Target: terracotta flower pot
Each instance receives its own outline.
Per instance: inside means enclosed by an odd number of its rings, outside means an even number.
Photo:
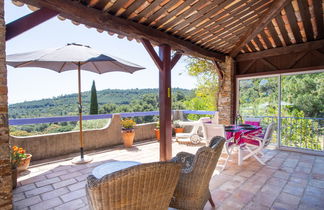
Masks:
[[[184,128],[174,128],[175,133],[183,133],[184,132]]]
[[[27,157],[22,159],[19,164],[17,168],[18,172],[24,171],[27,170],[28,166],[29,167],[32,155],[31,154],[27,154],[26,153]]]
[[[160,129],[157,128],[153,130],[155,130],[156,139],[159,141],[160,139]]]
[[[132,147],[135,135],[135,131],[134,129],[132,130],[122,130],[122,137],[124,142],[124,146],[127,147]]]
[[[11,169],[12,171],[12,189],[15,189],[17,186],[17,177],[18,171],[17,173],[17,168]]]

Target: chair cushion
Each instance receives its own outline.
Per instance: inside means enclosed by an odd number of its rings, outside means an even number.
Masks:
[[[241,140],[241,141],[245,143],[250,144],[257,146],[259,146],[259,141],[255,140],[242,137]]]
[[[256,126],[260,126],[260,121],[246,121],[243,123]]]

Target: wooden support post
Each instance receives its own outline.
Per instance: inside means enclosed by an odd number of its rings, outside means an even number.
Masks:
[[[170,160],[172,156],[172,138],[171,115],[171,71],[177,62],[181,58],[182,54],[178,51],[171,59],[171,47],[165,44],[159,46],[159,54],[158,56],[153,47],[149,41],[145,39],[141,39],[142,43],[155,63],[159,69],[159,99],[160,107],[159,111],[160,119],[160,160],[163,161]]]
[[[46,8],[42,8],[34,12],[16,20],[10,23],[6,24],[6,41],[7,41],[32,28],[40,24],[57,15],[58,15],[58,12]]]
[[[170,46],[166,45],[160,45],[159,48],[159,56],[163,64],[162,71],[159,72],[159,90],[160,112],[160,139],[161,137],[160,144],[160,160],[163,161],[170,160],[172,156],[172,137],[171,114],[171,61],[170,63],[171,50]]]

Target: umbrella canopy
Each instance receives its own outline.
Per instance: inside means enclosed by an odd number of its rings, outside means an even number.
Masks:
[[[6,58],[7,64],[16,68],[21,67],[39,67],[53,70],[60,73],[61,72],[72,70],[76,70],[80,62],[83,71],[85,70],[100,74],[108,72],[119,71],[130,73],[132,73],[138,70],[144,69],[144,67],[138,65],[113,56],[107,54],[103,54],[87,46],[82,45],[73,43],[59,48],[47,49],[23,53],[8,55]]]
[[[90,157],[86,160],[83,154],[83,146],[84,148],[82,129],[82,112],[81,89],[81,69],[100,74],[108,72],[117,71],[131,73],[145,68],[138,65],[107,54],[103,54],[87,46],[73,43],[59,48],[41,50],[24,53],[8,55],[6,58],[7,64],[16,68],[21,67],[39,67],[53,70],[60,73],[65,71],[74,70],[78,70],[79,115],[80,125],[80,159],[76,158],[72,161],[75,163],[85,163],[91,161]]]

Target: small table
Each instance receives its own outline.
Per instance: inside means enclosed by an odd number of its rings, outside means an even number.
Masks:
[[[113,161],[115,162],[110,162],[100,165],[96,167],[92,170],[92,175],[99,179],[108,174],[124,169],[129,168],[129,167],[141,164],[140,162],[132,161]]]

